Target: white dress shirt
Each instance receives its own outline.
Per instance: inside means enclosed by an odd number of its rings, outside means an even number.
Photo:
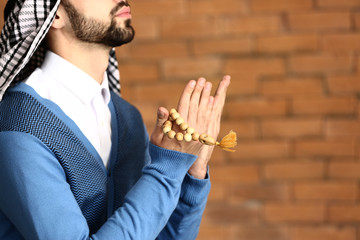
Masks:
[[[45,58],[44,62],[41,67],[36,69],[31,76],[27,79],[25,83],[32,87],[41,97],[51,100],[59,106],[67,116],[72,119],[98,152],[106,167],[108,162],[111,148],[111,115],[108,106],[110,99],[110,91],[109,91],[107,74],[105,73],[102,83],[100,84],[86,73],[64,59],[54,53],[48,51]]]

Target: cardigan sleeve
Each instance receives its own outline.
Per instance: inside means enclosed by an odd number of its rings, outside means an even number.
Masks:
[[[182,184],[180,197],[179,202],[175,210],[171,216],[168,223],[160,234],[157,239],[160,240],[168,240],[172,239],[177,240],[181,240],[196,239],[199,229],[202,217],[207,201],[208,195],[210,191],[210,178],[202,179],[197,179],[188,174],[187,173]]]
[[[29,134],[16,132],[0,132],[0,191],[7,194],[0,198],[0,221],[3,215],[11,224],[11,229],[5,229],[4,225],[0,225],[0,233],[7,231],[16,231],[26,239],[145,239],[155,239],[168,221],[171,215],[177,207],[183,191],[182,183],[187,171],[195,160],[196,156],[163,149],[150,145],[151,163],[143,168],[143,175],[126,196],[124,204],[114,213],[96,233],[90,236],[86,221],[72,193],[63,170],[53,153],[40,141]]]
[[[184,178],[181,185],[181,190],[178,202],[166,225],[157,238],[157,240],[187,240],[196,239],[204,210],[206,206],[208,195],[210,191],[211,183],[210,185],[209,171],[207,171],[206,179],[196,179],[187,173]],[[146,128],[144,128],[147,145],[150,150],[146,155],[147,162],[149,163],[153,157],[157,158],[151,154],[152,150],[161,148],[151,144],[149,141],[149,137],[146,132]]]

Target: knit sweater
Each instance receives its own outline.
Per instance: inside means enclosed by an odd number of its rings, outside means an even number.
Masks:
[[[196,237],[210,187],[209,179],[201,180],[192,178],[187,172],[197,156],[164,149],[151,144],[139,113],[135,108],[113,93],[109,106],[112,116],[112,146],[109,163],[109,168],[105,169],[100,156],[73,121],[65,115],[57,105],[48,100],[41,98],[31,87],[21,83],[8,91],[0,105],[0,190],[3,194],[0,198],[0,239],[142,239],[195,239]]]

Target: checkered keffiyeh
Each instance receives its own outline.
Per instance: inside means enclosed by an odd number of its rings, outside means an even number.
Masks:
[[[5,10],[4,19],[5,17],[5,23],[0,36],[0,100],[1,100],[7,88],[13,83],[25,80],[34,70],[42,64],[46,50],[40,45],[52,23],[61,0],[8,0]],[[107,70],[109,81],[109,86],[112,91],[119,93],[120,91],[118,64],[115,55],[114,49],[112,49],[109,58],[109,65]]]

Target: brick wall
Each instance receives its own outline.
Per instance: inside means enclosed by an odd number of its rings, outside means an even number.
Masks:
[[[359,193],[360,167],[360,122],[358,96],[360,89],[359,51],[360,47],[360,0],[157,0],[131,0],[137,36],[133,43],[118,49],[123,96],[138,107],[151,132],[158,106],[175,107],[184,85],[188,80],[203,76],[215,83],[226,73],[233,77],[224,112],[221,136],[232,128],[238,133],[239,143],[236,154],[216,150],[211,165],[212,189],[198,239],[259,240],[360,240],[360,197]]]

